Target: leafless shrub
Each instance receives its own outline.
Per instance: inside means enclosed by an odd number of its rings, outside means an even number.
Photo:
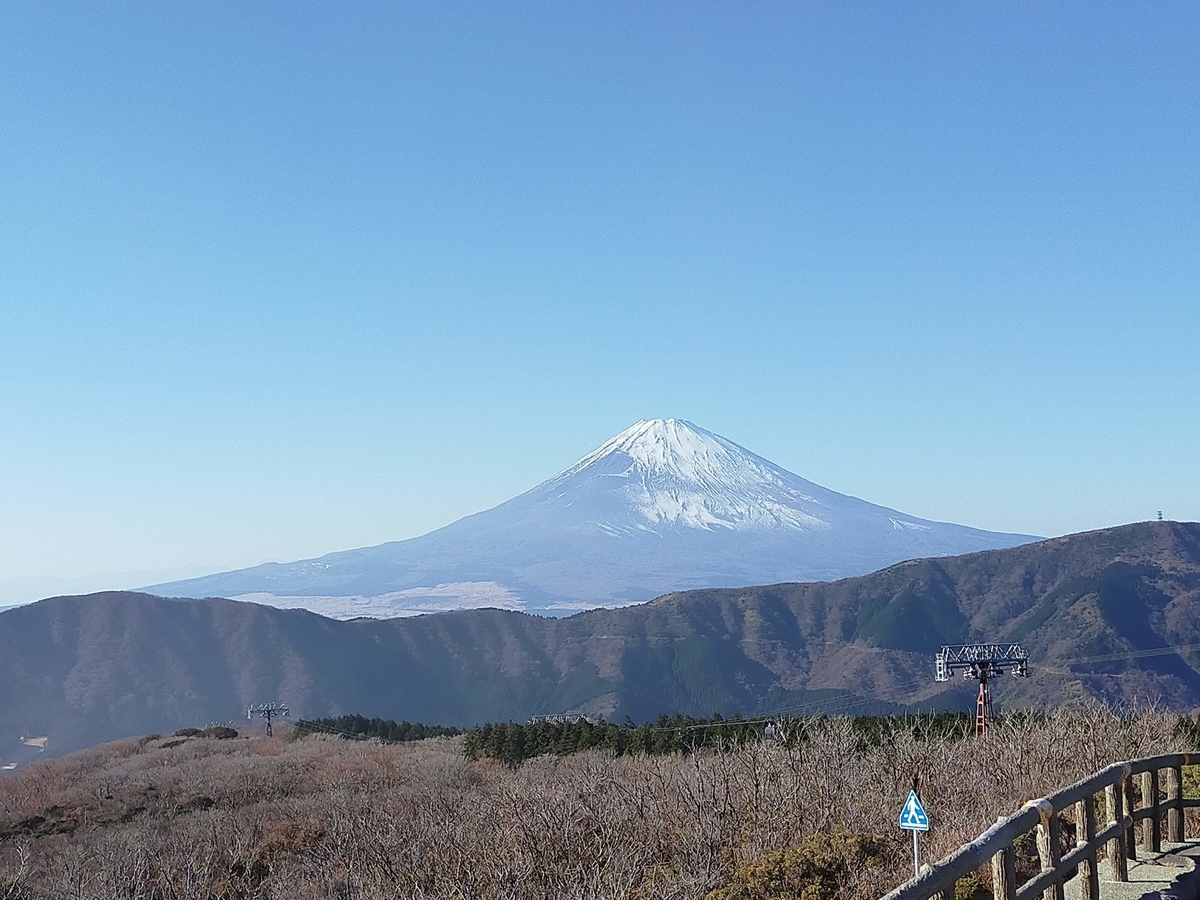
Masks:
[[[516,769],[463,757],[460,739],[436,739],[402,747],[322,738],[221,740],[192,736],[176,748],[126,741],[35,765],[0,782],[0,898],[146,898],[152,900],[429,897],[528,898],[700,898],[733,882],[735,872],[759,872],[772,860],[790,861],[813,835],[872,835],[901,852],[881,854],[882,863],[837,877],[836,893],[843,900],[877,897],[907,875],[895,817],[916,773],[934,826],[925,845],[930,858],[943,855],[980,832],[996,817],[1119,759],[1178,749],[1170,717],[1153,712],[1122,718],[1098,707],[1003,722],[989,740],[936,739],[904,732],[866,747],[847,720],[830,720],[798,746],[755,744],[686,756],[615,757],[603,751],[534,759]]]

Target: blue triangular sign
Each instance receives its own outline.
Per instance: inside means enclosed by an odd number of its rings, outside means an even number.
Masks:
[[[915,792],[911,790],[900,815],[899,826],[903,830],[929,831],[929,819]]]

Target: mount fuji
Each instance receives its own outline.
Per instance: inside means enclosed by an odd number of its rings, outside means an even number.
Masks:
[[[502,504],[416,538],[285,564],[273,564],[149,587],[148,592],[175,597],[230,597],[284,608],[298,607],[336,618],[389,617],[464,608],[497,607],[559,616],[584,609],[642,602],[674,590],[800,581],[821,581],[865,574],[904,560],[1010,547],[1038,539],[1032,536],[991,532],[921,519],[826,489],[787,471],[727,439],[680,419],[642,420],[542,484]]]

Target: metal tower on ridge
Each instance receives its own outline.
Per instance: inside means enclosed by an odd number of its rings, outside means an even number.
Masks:
[[[981,643],[963,645],[943,646],[936,656],[936,680],[940,682],[948,681],[952,675],[961,670],[965,678],[978,680],[979,684],[976,711],[976,737],[986,737],[992,715],[991,693],[989,683],[991,678],[1008,673],[1018,677],[1027,677],[1029,656],[1020,644],[1003,644]]]
[[[268,737],[273,735],[272,724],[273,719],[281,716],[285,718],[289,716],[290,712],[286,704],[273,702],[265,704],[252,705],[248,708],[247,719],[251,721],[256,713],[266,720],[266,733]]]

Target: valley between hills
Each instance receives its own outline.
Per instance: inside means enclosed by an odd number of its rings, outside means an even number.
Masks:
[[[237,719],[251,703],[283,700],[298,718],[351,714],[460,726],[569,712],[610,719],[648,720],[662,714],[863,713],[966,706],[974,701],[972,684],[933,682],[933,655],[942,644],[979,640],[1022,641],[1032,657],[1031,677],[996,684],[1000,709],[1067,705],[1094,697],[1105,702],[1185,711],[1200,705],[1200,524],[1151,521],[1002,549],[901,563],[869,575],[836,581],[673,592],[643,605],[551,618],[495,609],[467,610],[401,619],[336,621],[301,610],[283,610],[225,599],[179,600],[123,591],[52,599],[0,613],[0,755],[6,760],[29,757],[28,739],[45,737],[45,754],[54,756],[111,739]]]

